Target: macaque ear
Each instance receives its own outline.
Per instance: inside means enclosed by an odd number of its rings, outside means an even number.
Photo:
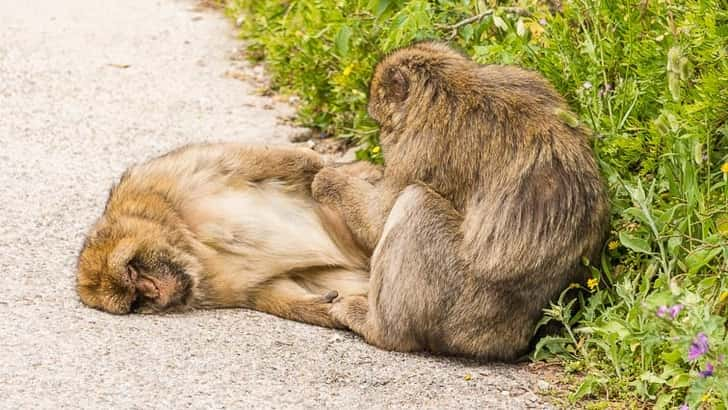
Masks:
[[[131,286],[135,285],[139,276],[139,273],[136,267],[133,266],[131,262],[129,262],[126,267],[126,280]]]
[[[407,98],[409,91],[409,81],[405,73],[399,67],[389,67],[385,75],[387,89],[387,93],[396,101],[403,101]]]

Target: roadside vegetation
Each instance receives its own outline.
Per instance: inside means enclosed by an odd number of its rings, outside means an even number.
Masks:
[[[728,312],[728,2],[721,0],[585,0],[501,2],[466,0],[231,0],[227,11],[241,23],[242,35],[250,41],[249,56],[266,61],[278,91],[300,96],[299,122],[360,144],[359,159],[382,162],[376,127],[366,113],[368,82],[375,62],[387,52],[419,39],[446,39],[481,63],[516,64],[541,72],[564,95],[579,117],[565,120],[583,122],[593,129],[593,146],[611,193],[613,215],[610,236],[600,260],[584,261],[592,275],[586,283],[572,285],[583,290],[575,299],[564,296],[545,311],[543,322],[554,321],[564,325],[562,334],[541,339],[533,354],[533,360],[559,361],[577,382],[568,399],[593,398],[595,408],[612,400],[659,408],[724,409],[728,406],[728,342],[725,323]]]

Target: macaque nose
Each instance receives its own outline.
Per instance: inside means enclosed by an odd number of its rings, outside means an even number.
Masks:
[[[136,288],[140,293],[146,297],[151,299],[155,299],[160,296],[159,294],[159,290],[156,284],[150,279],[146,277],[141,277],[136,283]]]

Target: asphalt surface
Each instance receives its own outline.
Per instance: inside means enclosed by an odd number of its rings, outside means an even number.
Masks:
[[[484,365],[465,360],[379,351],[347,332],[318,328],[246,310],[203,311],[182,315],[117,317],[83,307],[74,293],[74,265],[85,231],[101,212],[109,187],[128,166],[187,142],[224,140],[257,143],[286,143],[292,128],[281,124],[277,117],[290,115],[291,108],[255,94],[256,85],[223,75],[235,64],[227,57],[240,43],[234,39],[234,29],[218,12],[194,10],[195,2],[167,0],[43,0],[33,1],[0,0],[0,408],[381,408],[385,407],[470,408],[547,408],[536,392],[537,378],[523,366]]]

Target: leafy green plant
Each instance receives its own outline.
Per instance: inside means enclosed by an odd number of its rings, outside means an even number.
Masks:
[[[728,375],[726,321],[728,310],[728,5],[725,0],[568,0],[557,10],[540,1],[427,0],[231,0],[227,6],[231,16],[243,15],[242,36],[249,40],[251,55],[264,58],[279,92],[297,94],[302,98],[299,121],[360,144],[359,159],[382,162],[376,126],[366,114],[367,86],[374,64],[387,52],[418,39],[446,39],[483,64],[517,64],[541,72],[563,94],[578,116],[567,121],[583,122],[593,129],[593,147],[610,189],[613,215],[610,238],[599,261],[584,261],[593,276],[586,284],[573,284],[583,291],[565,293],[544,312],[543,324],[551,320],[563,324],[564,334],[542,338],[534,353],[534,360],[560,360],[568,371],[587,375],[571,394],[571,400],[597,396],[653,403],[658,408],[728,408]]]

